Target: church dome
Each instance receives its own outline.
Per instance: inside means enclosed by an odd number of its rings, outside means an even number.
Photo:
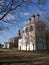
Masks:
[[[32,13],[32,17],[35,17],[34,13],[33,15]]]
[[[28,21],[28,26],[31,22],[31,18],[29,18]]]

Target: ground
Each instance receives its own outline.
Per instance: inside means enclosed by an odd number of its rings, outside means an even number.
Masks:
[[[18,51],[14,49],[12,50],[10,50],[6,49],[8,50],[4,49],[0,49],[0,65],[49,65],[49,53],[47,53],[47,51],[38,52],[40,51],[36,52],[38,51],[27,52],[23,51]]]

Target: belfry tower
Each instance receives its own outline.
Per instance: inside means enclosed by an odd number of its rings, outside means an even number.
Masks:
[[[16,37],[21,37],[21,34],[19,29],[16,33]]]

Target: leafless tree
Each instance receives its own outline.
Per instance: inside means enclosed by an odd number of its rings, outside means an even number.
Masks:
[[[32,7],[34,5],[36,7],[41,11],[43,12],[44,18],[45,19],[46,17],[46,21],[49,21],[49,11],[48,13],[49,9],[44,7],[48,4],[48,0],[0,0],[0,30],[1,32],[4,28],[5,29],[9,27],[9,24],[13,24],[13,22],[5,20],[5,17],[10,13],[15,10],[17,11],[18,8],[23,8],[23,5],[27,11],[27,8],[26,7],[31,5]],[[3,23],[5,24],[2,24]],[[7,26],[7,24],[8,24],[8,25]]]

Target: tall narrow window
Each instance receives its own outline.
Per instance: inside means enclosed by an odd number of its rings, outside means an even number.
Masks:
[[[27,34],[28,31],[28,26],[25,31],[26,31]]]
[[[30,31],[33,31],[33,26],[30,26]]]

